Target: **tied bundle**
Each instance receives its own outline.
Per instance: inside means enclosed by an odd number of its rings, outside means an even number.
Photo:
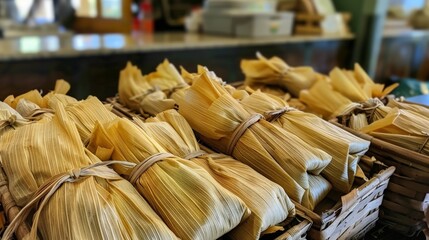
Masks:
[[[416,104],[405,102],[404,103],[402,99],[397,100],[393,98],[389,98],[388,102],[386,106],[388,107],[401,109],[409,111],[413,111],[413,112],[421,115],[424,117],[429,117],[429,108],[427,107]]]
[[[18,215],[11,223],[5,232],[2,239],[9,239],[21,221],[25,221],[33,208],[37,206],[29,239],[36,239],[38,231],[43,239],[177,239],[174,235],[128,181],[123,179],[106,165],[114,163],[103,163],[93,155],[86,151],[82,143],[78,132],[72,120],[70,120],[61,104],[54,104],[55,115],[50,122],[36,122],[5,133],[1,138],[0,151],[3,167],[8,176],[11,193],[18,205],[24,207]]]
[[[325,196],[331,186],[328,181],[318,174],[329,164],[331,157],[326,153],[310,146],[294,135],[264,120],[260,114],[251,114],[244,109],[216,79],[211,79],[209,73],[205,72],[195,79],[192,86],[179,94],[173,96],[179,105],[179,111],[185,118],[195,131],[199,133],[205,142],[218,151],[230,155],[248,165],[284,188],[289,197],[312,210]]]
[[[264,85],[268,85],[280,87],[289,92],[294,96],[299,96],[300,91],[311,87],[317,79],[317,73],[310,67],[291,67],[285,63],[282,59],[275,57],[268,59],[258,52],[257,55],[258,60],[241,60],[241,69],[245,76],[245,85],[252,87],[260,87]]]
[[[324,169],[322,173],[332,184],[334,188],[344,193],[348,193],[352,187],[357,169],[357,164],[360,158],[368,149],[370,143],[351,134],[346,131],[341,129],[310,113],[305,113],[289,107],[287,103],[276,97],[257,91],[241,99],[240,103],[249,111],[262,114],[274,124],[297,136],[313,147],[321,149],[333,157],[330,164]]]
[[[320,77],[314,85],[309,89],[301,92],[299,98],[301,101],[308,105],[309,109],[322,116],[326,119],[331,119],[340,116],[353,114],[356,109],[360,111],[370,111],[365,114],[371,115],[376,111],[385,111],[385,110],[377,108],[385,105],[378,105],[374,107],[364,105],[370,105],[379,99],[383,99],[399,85],[396,84],[386,87],[382,84],[378,84],[374,83],[360,66],[359,64],[355,64],[354,71],[342,70],[338,68],[335,68],[330,72],[329,77]],[[359,116],[358,118],[354,118],[354,120],[363,119]]]
[[[429,155],[429,118],[414,112],[396,108],[393,108],[385,117],[374,122],[369,125],[364,127],[360,130],[364,133],[368,133],[375,137],[402,147],[427,155]]]
[[[1,136],[5,133],[18,127],[26,125],[30,123],[29,121],[25,119],[22,115],[5,103],[0,101],[0,136]]]
[[[185,80],[181,76],[175,67],[166,60],[157,67],[157,71],[145,76],[142,75],[141,70],[129,63],[127,64],[126,68],[121,71],[118,90],[120,101],[131,109],[134,110],[139,111],[144,115],[154,115],[165,110],[175,108],[175,100],[169,99],[169,95],[176,90],[187,87]]]
[[[149,118],[145,124],[136,118],[135,120],[138,125],[169,152],[173,154],[190,160],[205,169],[218,182],[227,189],[239,197],[251,209],[251,214],[244,222],[228,233],[228,237],[232,239],[258,239],[263,232],[268,229],[272,231],[278,228],[273,226],[283,221],[289,216],[293,216],[295,212],[294,205],[281,187],[255,171],[248,166],[228,156],[221,154],[210,154],[201,150],[196,139],[192,129],[183,117],[176,110],[169,110],[159,114],[154,118]]]
[[[236,196],[225,189],[210,176],[205,170],[189,160],[185,160],[168,153],[147,134],[140,128],[130,121],[119,118],[105,124],[96,124],[88,149],[105,160],[112,158],[137,163],[136,167],[130,172],[119,170],[122,174],[127,175],[136,188],[147,200],[164,221],[177,236],[182,239],[216,239],[233,229],[250,214],[245,204]]]
[[[358,103],[355,103],[350,100],[334,90],[332,86],[329,84],[328,80],[324,78],[319,78],[316,82],[310,89],[301,91],[299,96],[299,100],[303,102],[307,105],[310,110],[316,114],[321,115],[325,119],[331,119],[337,116],[342,115],[348,114],[359,106],[362,106]]]

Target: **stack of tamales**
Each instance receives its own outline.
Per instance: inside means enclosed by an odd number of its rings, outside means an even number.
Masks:
[[[202,168],[190,161],[172,155],[155,141],[146,133],[130,121],[125,119],[121,119],[113,115],[95,97],[66,106],[68,112],[76,122],[78,129],[93,129],[89,141],[88,149],[103,160],[112,159],[136,163],[137,167],[132,170],[118,166],[114,166],[118,172],[128,177],[138,190],[177,236],[183,239],[216,239],[233,229],[249,215],[248,207],[236,196],[224,188],[218,183]]]
[[[275,231],[274,225],[284,221],[286,217],[294,215],[294,206],[282,188],[261,175],[246,165],[228,156],[221,154],[210,154],[201,150],[191,128],[184,118],[176,110],[169,110],[159,114],[154,118],[149,119],[146,124],[136,119],[138,125],[146,132],[150,134],[161,145],[171,153],[189,159],[193,162],[202,167],[208,172],[223,186],[232,192],[243,200],[252,212],[249,218],[229,233],[229,237],[233,239],[258,239],[262,232],[266,230]]]
[[[429,155],[429,128],[429,110],[425,107],[407,103],[402,103],[391,98],[387,99],[388,103],[386,106],[383,102],[385,96],[393,90],[397,85],[393,85],[384,89],[384,85],[374,83],[367,75],[357,63],[353,72],[336,68],[331,71],[329,79],[319,80],[308,90],[301,91],[300,100],[307,104],[309,108],[327,118],[339,117],[342,123],[353,129],[369,134],[377,138],[396,145],[424,154]]]
[[[56,116],[32,122],[14,129],[10,129],[0,137],[0,154],[3,167],[8,176],[10,190],[14,199],[23,209],[12,222],[4,234],[2,239],[9,239],[20,222],[26,221],[28,215],[36,208],[31,231],[29,238],[35,240],[38,231],[43,239],[176,239],[176,237],[163,222],[129,182],[125,180],[107,166],[112,163],[103,163],[95,156],[86,150],[82,142],[74,122],[70,119],[61,103],[57,101],[49,102],[45,106],[54,111]],[[22,99],[30,100],[27,95],[16,102],[16,107]],[[11,110],[11,114],[17,115]]]

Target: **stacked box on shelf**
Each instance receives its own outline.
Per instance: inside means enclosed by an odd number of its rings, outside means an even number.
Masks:
[[[297,218],[303,213],[309,217],[313,223],[311,228],[307,225],[303,229],[301,225],[293,228],[302,230],[298,235],[294,233],[291,238],[285,238],[285,236],[290,236],[293,229],[287,229],[280,237],[280,239],[297,239],[303,232],[308,230],[308,238],[313,239],[346,239],[363,237],[362,236],[374,227],[379,215],[379,207],[383,200],[383,194],[395,169],[394,166],[386,169],[382,169],[379,173],[374,175],[369,181],[363,183],[357,179],[355,181],[356,188],[347,194],[342,196],[339,194],[333,193],[318,206],[330,206],[325,210],[320,212],[316,210],[312,211],[295,202],[298,210]],[[121,117],[143,117],[140,115],[130,110],[119,102],[117,98],[110,98],[106,100],[113,105],[114,112]]]

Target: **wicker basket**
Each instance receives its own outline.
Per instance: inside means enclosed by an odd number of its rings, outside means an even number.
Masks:
[[[394,229],[408,236],[414,236],[423,230],[427,228],[426,220],[429,216],[429,156],[424,155],[384,141],[373,137],[369,135],[361,133],[337,123],[333,122],[336,125],[364,139],[371,141],[371,145],[367,155],[373,156],[387,166],[396,166],[396,172],[392,177],[385,194],[385,198],[382,204],[381,218],[383,223],[389,225]],[[375,171],[386,167],[379,164],[375,164]]]
[[[7,177],[2,168],[0,166],[0,202],[3,208],[3,210],[5,214],[6,219],[4,219],[5,224],[9,223],[16,217],[20,210],[20,208],[18,207],[13,199],[8,187],[8,182]],[[26,223],[22,223],[18,228],[15,233],[15,237],[19,240],[24,239],[24,237],[30,232],[30,228]]]
[[[300,240],[307,239],[307,233],[312,225],[312,221],[302,210],[301,212],[299,208],[295,217],[294,218],[290,218],[279,224],[281,226],[285,229],[272,234],[265,235],[260,239],[264,239],[287,240]],[[131,119],[134,117],[145,119],[142,115],[136,112],[129,109],[120,103],[119,102],[117,97],[112,97],[114,98],[109,98],[105,101],[113,106],[112,112],[119,116]]]
[[[319,214],[319,210],[311,211],[298,204],[298,208],[306,213],[313,221],[313,226],[309,233],[309,238],[318,240],[321,239],[361,239],[368,231],[374,227],[378,219],[379,213],[379,207],[383,201],[384,191],[387,187],[389,180],[396,167],[390,167],[382,170],[378,174],[374,175],[370,180],[364,183],[347,194],[342,196],[332,194],[320,204],[318,206],[324,206],[328,200],[338,203]],[[336,201],[339,197],[341,201]]]

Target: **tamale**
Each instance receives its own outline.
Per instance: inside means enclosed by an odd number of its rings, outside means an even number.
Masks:
[[[369,125],[361,129],[362,132],[367,133],[385,141],[428,155],[429,155],[429,132],[428,128],[429,124],[429,119],[412,111],[405,110],[396,108],[392,108],[390,112],[382,119],[375,121]]]
[[[201,151],[192,129],[183,117],[176,110],[169,110],[159,114],[154,118],[149,118],[145,124],[136,118],[137,124],[163,147],[173,154],[190,160],[203,168],[218,182],[227,189],[242,199],[251,211],[251,216],[229,233],[228,236],[233,239],[258,239],[263,231],[283,221],[289,216],[293,216],[295,211],[293,204],[282,188],[278,185],[264,177],[248,166],[224,154],[209,154]]]
[[[9,105],[5,103],[0,101],[0,137],[5,133],[10,130],[12,130],[18,127],[26,125],[30,123],[30,122],[25,119],[14,109],[9,106]]]
[[[317,113],[322,115],[324,119],[328,119],[328,120],[340,115],[348,114],[361,104],[353,102],[339,93],[333,90],[333,89],[325,79],[320,79],[308,90],[302,90],[299,96],[299,100],[303,102],[308,105],[310,109]]]
[[[88,97],[88,99],[77,102],[69,104],[65,107],[67,112],[71,119],[75,122],[83,143],[87,143],[88,142],[94,127],[96,121],[107,122],[111,121],[117,118],[117,116],[111,112],[95,97]],[[55,96],[52,100],[52,102],[59,101]]]
[[[175,102],[167,97],[166,93],[162,91],[159,86],[162,81],[159,81],[159,78],[168,75],[159,73],[151,76],[143,76],[140,69],[130,63],[128,63],[125,69],[122,70],[120,74],[119,85],[118,90],[120,101],[131,109],[134,110],[139,111],[144,114],[146,113],[153,115],[164,110],[175,108]],[[164,67],[159,69],[171,69],[168,67]],[[177,74],[181,79],[180,75],[176,70]],[[166,85],[161,87],[167,87]]]
[[[324,169],[322,173],[332,184],[334,188],[344,193],[348,193],[352,187],[357,168],[357,163],[359,159],[368,149],[370,143],[351,134],[344,130],[329,123],[310,113],[305,113],[289,107],[287,103],[276,97],[257,91],[239,101],[244,106],[246,110],[262,114],[270,121],[303,140],[311,146],[322,150],[332,156],[332,162]]]
[[[409,110],[426,117],[427,118],[429,118],[429,107],[423,106],[417,104],[413,104],[413,103],[399,101],[393,98],[389,98],[388,102],[386,106],[389,107],[393,108],[395,107],[401,109]]]
[[[313,148],[294,135],[262,119],[262,116],[256,114],[252,115],[243,108],[217,80],[211,80],[209,75],[206,71],[197,78],[191,87],[185,90],[183,94],[172,94],[179,106],[179,111],[186,119],[194,130],[198,132],[203,140],[216,150],[232,156],[248,165],[284,188],[289,197],[311,209],[322,199],[315,197],[314,191],[321,191],[309,187],[309,174],[317,175],[329,164],[331,157],[319,149]],[[328,182],[321,176],[316,176],[324,181],[330,186]]]
[[[294,96],[299,96],[299,91],[310,88],[317,78],[317,75],[311,67],[291,67],[288,65],[281,59],[277,57],[273,57],[270,59],[266,59],[263,55],[258,52],[257,55],[258,60],[241,60],[241,69],[245,76],[245,84],[252,87],[256,84],[273,85],[284,88]]]
[[[24,221],[32,206],[37,204],[38,208],[34,216],[33,225],[29,239],[35,239],[38,231],[43,239],[177,239],[174,235],[128,181],[123,179],[113,171],[105,166],[99,165],[101,161],[94,156],[88,157],[73,121],[68,117],[63,107],[59,104],[53,107],[56,113],[50,122],[38,122],[24,126],[8,132],[1,137],[0,152],[3,167],[8,177],[11,194],[19,206],[25,206],[3,235],[3,239],[9,239],[18,221]],[[46,192],[48,195],[38,195]]]
[[[333,88],[338,92],[342,94],[349,99],[354,102],[359,102],[364,101],[369,98],[371,98],[371,95],[367,95],[367,93],[361,88],[359,84],[353,76],[350,76],[343,71],[336,67],[329,73],[329,74]]]
[[[216,239],[233,229],[250,214],[245,204],[236,196],[224,188],[211,177],[209,173],[193,162],[171,155],[152,139],[140,128],[128,120],[119,118],[103,125],[97,124],[88,147],[90,151],[95,153],[105,160],[109,158],[143,164],[144,168],[141,172],[117,170],[123,174],[129,176],[130,181],[134,183],[138,191],[142,194],[175,234],[182,239]],[[105,153],[110,151],[111,155]]]
[[[48,108],[41,108],[36,104],[26,99],[21,99],[18,103],[16,107],[16,110],[23,116],[27,119],[30,120],[35,120],[37,121],[45,118],[50,119],[55,115],[53,114],[53,110]]]

